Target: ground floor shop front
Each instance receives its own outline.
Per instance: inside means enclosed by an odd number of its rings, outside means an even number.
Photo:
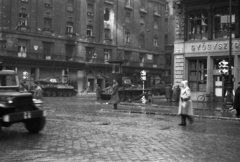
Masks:
[[[205,101],[210,100],[219,101],[223,101],[226,97],[227,86],[226,83],[228,75],[222,75],[219,70],[220,70],[219,63],[224,60],[229,62],[229,58],[228,41],[219,41],[217,42],[191,43],[179,44],[175,45],[174,64],[174,84],[179,84],[183,80],[188,80],[189,86],[192,92],[192,99],[195,100],[201,95],[205,95]],[[234,91],[237,87],[237,83],[240,82],[240,54],[239,41],[234,39],[232,47],[231,59],[232,67],[233,81]]]

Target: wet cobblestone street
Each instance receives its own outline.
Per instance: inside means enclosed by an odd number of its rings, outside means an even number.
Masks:
[[[46,126],[40,134],[34,135],[28,133],[22,124],[17,124],[7,128],[3,128],[0,138],[0,161],[7,162],[19,161],[40,162],[69,162],[95,162],[138,161],[189,162],[233,162],[238,161],[239,157],[240,143],[240,122],[228,120],[213,120],[201,118],[196,118],[194,124],[183,127],[177,126],[180,120],[178,116],[168,116],[126,113],[116,111],[112,111],[112,105],[100,104],[91,99],[79,98],[75,97],[73,98],[44,98],[45,108],[48,113]],[[119,105],[118,110],[127,109],[128,105]]]

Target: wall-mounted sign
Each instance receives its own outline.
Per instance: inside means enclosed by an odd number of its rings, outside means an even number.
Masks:
[[[229,51],[229,42],[227,41],[208,41],[210,42],[193,43],[186,43],[185,46],[185,51],[186,53],[199,52],[220,52]],[[240,50],[240,42],[235,40],[235,41],[232,42],[232,50]]]

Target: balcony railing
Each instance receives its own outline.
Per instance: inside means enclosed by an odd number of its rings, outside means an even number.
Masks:
[[[82,57],[78,56],[61,55],[57,54],[49,53],[44,53],[30,52],[26,52],[10,51],[0,50],[0,56],[11,57],[25,58],[41,60],[46,60],[63,61],[67,61],[80,62],[84,62],[84,59]]]

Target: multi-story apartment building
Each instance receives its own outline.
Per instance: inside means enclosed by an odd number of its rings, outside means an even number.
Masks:
[[[108,62],[110,60],[123,60],[123,72],[125,76],[130,76],[134,82],[140,82],[140,70],[147,70],[147,86],[151,86],[158,82],[166,75],[170,75],[170,71],[171,67],[167,67],[164,52],[164,24],[165,0],[0,0],[0,58],[6,69],[16,69],[21,77],[25,71],[29,73],[28,80],[53,79],[63,82],[67,81],[78,88],[78,92],[82,92],[86,90],[94,91],[96,82],[103,88],[110,73],[112,73],[113,65]],[[114,65],[116,73],[118,70],[118,65]]]
[[[239,57],[240,51],[239,42],[240,32],[239,28],[240,22],[240,16],[239,12],[240,6],[240,1],[236,0],[232,0],[231,11],[230,10],[230,0],[224,0],[175,0],[174,5],[176,12],[176,21],[175,36],[176,38],[174,46],[174,82],[177,83],[186,78],[192,91],[192,98],[196,99],[200,94],[213,92],[215,96],[221,100],[225,97],[226,91],[226,79],[219,71],[219,64],[222,60],[231,61],[233,66],[234,84],[236,89],[236,83],[240,81],[239,64],[240,66]],[[232,39],[232,50],[231,54],[229,53],[230,35]],[[232,35],[229,34],[230,16],[232,19],[231,25],[232,27]]]

